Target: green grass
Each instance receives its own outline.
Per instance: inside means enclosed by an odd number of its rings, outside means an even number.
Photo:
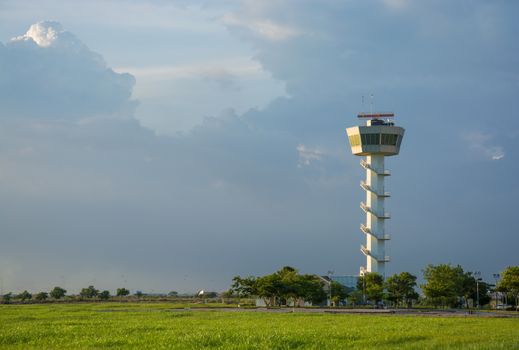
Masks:
[[[519,349],[519,319],[471,317],[439,317],[417,316],[285,313],[238,312],[216,310],[212,311],[186,311],[172,308],[186,305],[148,303],[88,303],[82,304],[13,305],[0,305],[0,349],[192,349]]]

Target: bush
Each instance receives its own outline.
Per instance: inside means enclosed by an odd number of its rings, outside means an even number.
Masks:
[[[63,298],[66,294],[67,291],[64,289],[58,286],[55,286],[50,292],[50,296],[55,299],[59,299]]]
[[[28,300],[32,299],[32,294],[31,294],[26,290],[25,290],[16,297],[22,301]]]
[[[99,291],[92,286],[92,285],[90,286],[82,289],[80,293],[80,296],[84,298],[93,298],[99,295]]]
[[[2,297],[2,302],[7,304],[10,303],[10,302],[12,298],[12,293],[10,292],[11,293],[4,294]]]
[[[48,297],[48,293],[44,292],[40,292],[35,295],[35,300],[42,301],[46,300]]]
[[[108,300],[110,297],[110,292],[108,290],[104,290],[98,294],[99,298],[102,300]]]
[[[119,297],[127,296],[131,293],[130,292],[128,289],[124,288],[118,288],[116,292],[116,295]]]

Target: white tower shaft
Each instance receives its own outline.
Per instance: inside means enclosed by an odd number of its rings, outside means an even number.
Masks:
[[[384,205],[384,198],[388,196],[384,189],[384,180],[385,176],[384,161],[384,155],[371,155],[366,157],[366,163],[368,166],[366,170],[366,181],[363,187],[366,192],[366,202],[364,207],[366,208],[366,222],[365,226],[370,234],[366,234],[366,245],[363,250],[366,255],[366,260],[365,272],[378,272],[385,277],[385,263],[388,259],[385,254],[385,241],[388,237],[385,234],[385,221],[387,217]]]

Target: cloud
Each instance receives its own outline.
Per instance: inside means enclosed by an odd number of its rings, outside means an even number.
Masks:
[[[254,50],[255,67],[286,83],[290,93],[258,108],[220,113],[208,102],[220,98],[220,86],[204,79],[203,70],[170,70],[173,79],[155,89],[163,94],[146,100],[147,115],[159,111],[165,119],[193,114],[202,121],[187,131],[161,137],[142,127],[123,107],[130,103],[128,87],[114,110],[131,118],[105,118],[100,115],[111,112],[97,98],[94,110],[77,104],[75,114],[63,103],[56,103],[51,114],[61,115],[63,119],[41,118],[34,107],[31,114],[36,120],[0,118],[0,209],[3,214],[1,256],[17,269],[17,276],[51,280],[60,274],[97,277],[96,286],[105,288],[120,287],[122,280],[105,271],[124,271],[135,288],[160,289],[226,289],[233,274],[264,274],[288,263],[315,274],[335,266],[343,273],[356,273],[363,259],[357,247],[365,237],[357,230],[363,214],[357,205],[364,194],[357,182],[365,175],[350,151],[343,128],[358,123],[354,116],[366,91],[375,93],[377,106],[398,112],[397,123],[407,128],[400,156],[386,159],[393,175],[386,184],[395,196],[386,203],[394,215],[387,229],[395,233],[387,248],[393,257],[391,272],[408,271],[419,274],[424,264],[449,261],[476,268],[485,253],[492,259],[486,268],[495,272],[510,262],[517,239],[506,229],[489,236],[493,224],[513,215],[516,188],[501,185],[512,181],[517,169],[515,162],[500,162],[500,166],[481,167],[460,148],[460,132],[491,123],[495,136],[517,129],[517,120],[510,106],[517,92],[516,35],[517,23],[511,3],[501,2],[502,11],[496,11],[498,41],[482,41],[473,12],[483,1],[468,8],[449,1],[433,1],[399,12],[374,7],[366,1],[245,1],[230,17],[293,28],[299,35],[270,39],[245,22],[227,28]],[[42,57],[43,53],[74,55],[75,50],[37,46],[32,38],[1,46],[2,69],[6,52],[25,47],[24,55]],[[503,150],[517,149],[517,138],[498,139],[479,137],[479,143],[498,148],[484,157],[503,157]],[[41,64],[40,72],[56,81],[75,72],[64,65],[35,59]],[[22,90],[10,112],[21,115],[29,105]],[[484,250],[496,240],[511,242],[499,255]],[[73,79],[88,97],[97,87],[83,79]],[[460,254],[458,247],[477,241],[468,254]],[[240,74],[227,65],[216,65],[238,78]],[[28,81],[22,69],[13,70],[19,80]],[[91,68],[96,60],[84,52],[82,56]],[[149,76],[160,81],[161,70],[151,71]],[[71,283],[70,288],[80,288],[83,279]],[[188,101],[183,110],[171,106]],[[191,73],[200,81],[190,86]],[[204,85],[213,88],[196,96]],[[42,116],[48,115],[49,106],[43,105]],[[430,220],[431,212],[442,220]],[[235,90],[232,99],[241,102]],[[175,50],[183,50],[173,40]],[[136,90],[143,88],[140,78]]]
[[[60,23],[52,21],[47,21],[45,22],[40,22],[33,25],[29,28],[27,32],[23,35],[12,39],[12,42],[21,41],[34,41],[38,46],[43,47],[48,47],[52,45],[56,45],[60,40],[61,42],[64,32]],[[69,40],[73,39],[73,42],[77,42],[69,33]]]
[[[204,80],[215,83],[222,89],[230,89],[239,90],[239,86],[237,84],[235,76],[227,70],[222,68],[212,68],[201,71],[201,75]]]
[[[92,108],[74,100],[71,106],[64,102],[65,87],[58,85],[60,78],[72,81],[66,87],[83,91],[82,97],[96,96],[98,86],[74,74],[78,69],[95,75],[99,60],[92,59],[94,54],[81,48],[77,51],[58,45],[64,32],[52,23],[39,33],[46,38],[49,26],[58,35],[45,47],[38,46],[29,35],[6,44],[8,53],[2,52],[2,60],[12,65],[13,52],[31,63],[48,53],[54,59],[41,62],[37,76],[53,88],[47,97],[53,104],[34,105],[40,91],[15,95],[8,115],[0,119],[0,207],[9,219],[3,223],[4,243],[0,248],[0,255],[14,264],[20,272],[5,288],[42,288],[45,278],[51,282],[58,275],[72,276],[77,269],[84,276],[96,276],[96,285],[115,289],[122,282],[106,272],[131,270],[137,288],[196,289],[214,279],[209,288],[224,289],[233,274],[275,269],[287,255],[282,254],[267,263],[257,263],[263,259],[251,253],[261,250],[280,235],[290,241],[300,234],[310,234],[324,224],[326,218],[313,213],[338,211],[319,194],[308,192],[304,169],[297,169],[298,154],[293,150],[298,144],[293,135],[263,128],[252,119],[253,115],[238,115],[231,110],[207,118],[189,131],[171,136],[158,136],[138,123],[130,110],[125,112],[124,103],[113,112],[126,118],[106,118],[111,111],[103,106],[103,100],[91,98]],[[33,75],[26,77],[22,69],[11,71],[11,79],[18,79],[28,85]],[[221,78],[220,72],[199,70],[200,78]],[[69,277],[66,289],[77,290],[85,281],[72,281]],[[35,261],[49,268],[48,272],[30,270]],[[298,214],[310,205],[311,214],[302,220]],[[183,281],[181,277],[187,273],[197,275],[196,280]],[[172,265],[175,277],[165,280],[162,276],[172,273]],[[280,216],[280,222],[264,219]],[[69,262],[56,267],[55,260]],[[288,255],[303,255],[304,249]],[[239,267],[228,267],[241,260]],[[112,71],[103,62],[102,69]],[[129,85],[125,91],[129,95],[132,89]],[[306,156],[313,160],[312,150]],[[5,89],[1,98],[7,99]],[[30,255],[34,260],[21,258]]]
[[[188,131],[203,121],[205,117],[218,115],[225,110],[232,109],[241,114],[252,108],[260,109],[265,107],[276,97],[285,95],[285,87],[283,82],[273,80],[270,74],[264,70],[260,64],[249,57],[235,57],[230,59],[216,60],[217,59],[194,60],[188,64],[182,64],[166,66],[124,67],[116,69],[120,71],[128,71],[135,75],[139,82],[135,87],[133,96],[139,100],[140,104],[136,112],[136,116],[144,126],[151,128],[160,134],[173,135],[180,131]]]
[[[469,148],[470,149],[477,154],[489,160],[500,160],[505,157],[505,153],[502,146],[494,145],[494,136],[490,134],[478,131],[472,131],[470,132],[466,132],[462,135],[462,139],[466,142]]]
[[[225,14],[222,19],[223,23],[232,28],[244,30],[247,32],[260,38],[275,42],[283,42],[298,37],[304,34],[296,28],[283,24],[275,22],[269,19],[262,19],[251,17],[240,17],[233,14]]]
[[[322,160],[324,153],[317,148],[311,148],[302,144],[299,144],[296,149],[298,151],[299,157],[299,167],[303,166],[308,166],[314,161],[318,161]]]
[[[100,55],[93,52],[71,33],[63,30],[60,23],[48,21],[33,24],[24,35],[16,37],[4,45],[0,44],[0,118],[27,117],[58,119],[77,119],[94,115],[131,115],[136,105],[130,98],[135,79],[132,75],[125,73],[117,73],[108,67]]]

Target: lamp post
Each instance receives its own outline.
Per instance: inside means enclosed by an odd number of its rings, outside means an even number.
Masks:
[[[497,311],[498,299],[498,294],[497,289],[498,281],[500,277],[500,274],[498,273],[494,273],[493,276],[496,281],[494,293],[495,293],[495,308]]]
[[[480,278],[481,274],[481,272],[479,271],[475,271],[474,274],[476,281],[476,298],[477,300],[476,307],[478,310],[480,305],[479,292],[479,281],[483,280]]]
[[[332,276],[334,273],[334,271],[332,270],[328,270],[327,272],[329,280],[329,305],[330,309],[332,305]]]

